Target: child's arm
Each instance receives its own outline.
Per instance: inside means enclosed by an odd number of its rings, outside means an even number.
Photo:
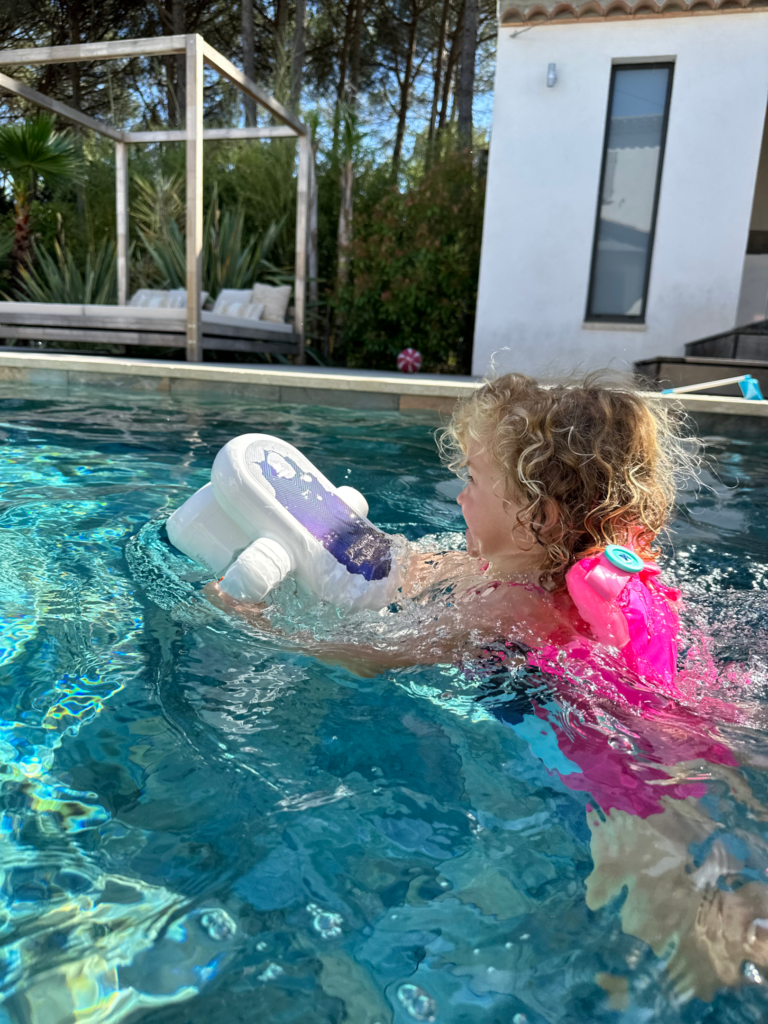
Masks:
[[[490,583],[472,580],[470,586],[450,596],[445,602],[433,601],[416,607],[421,614],[407,635],[382,635],[375,643],[319,640],[306,631],[286,638],[299,649],[327,663],[339,665],[361,676],[370,677],[390,669],[449,662],[469,646],[477,648],[490,641],[511,637],[531,646],[540,646],[561,622],[561,617],[550,596],[537,588],[508,583]],[[266,606],[236,601],[213,584],[207,588],[208,596],[216,603],[242,616],[259,628],[280,634],[263,614]],[[392,615],[393,626],[398,624],[398,616]]]
[[[449,551],[445,552],[413,553],[408,564],[402,588],[402,596],[406,598],[414,598],[429,588],[443,581],[450,582],[480,574],[482,570],[480,560],[461,551]]]
[[[327,663],[341,666],[363,677],[371,677],[388,670],[422,664],[431,664],[451,661],[466,638],[458,634],[468,631],[440,629],[436,620],[425,617],[426,621],[419,623],[419,629],[406,637],[398,636],[383,636],[376,643],[340,640],[319,640],[308,631],[287,635],[269,621],[267,605],[237,601],[221,590],[215,582],[206,587],[207,596],[221,607],[234,612],[258,628],[284,637],[292,646]]]

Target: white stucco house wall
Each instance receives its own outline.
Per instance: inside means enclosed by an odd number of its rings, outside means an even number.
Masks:
[[[768,299],[768,147],[765,129],[768,98],[768,8],[738,0],[670,0],[660,5],[652,0],[560,3],[501,0],[495,94],[472,372],[513,369],[533,374],[612,365],[623,368],[656,355],[681,355],[685,343],[765,316]]]

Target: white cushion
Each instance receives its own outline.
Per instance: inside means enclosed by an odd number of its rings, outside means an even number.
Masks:
[[[183,288],[170,290],[168,303],[166,308],[181,309],[185,309],[187,304],[187,291]],[[210,292],[205,291],[201,291],[200,296],[200,305],[203,306]]]
[[[166,290],[138,289],[131,297],[127,306],[142,308],[168,308],[168,298],[169,294]]]
[[[262,319],[269,322],[284,323],[292,289],[290,285],[278,286],[273,286],[261,283],[257,283],[253,286],[251,302],[264,304]]]
[[[239,327],[245,329],[256,329],[260,332],[266,331],[276,334],[292,334],[294,329],[292,324],[267,322],[260,318],[258,322],[237,316],[226,316],[203,310],[201,316],[202,322],[206,324],[225,327]]]
[[[187,294],[186,289],[181,288],[169,290],[149,289],[138,289],[128,302],[128,306],[140,308],[161,309],[181,309],[186,308],[187,300]],[[203,305],[208,295],[207,291],[201,291],[201,306]]]
[[[212,312],[221,313],[224,305],[232,303],[244,303],[248,304],[252,302],[252,289],[222,289],[219,293],[215,302]]]
[[[263,303],[240,302],[224,302],[219,305],[218,301],[214,311],[219,315],[240,317],[255,320],[259,320],[263,314],[264,308]]]

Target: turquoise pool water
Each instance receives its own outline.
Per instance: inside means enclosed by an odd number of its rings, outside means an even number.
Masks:
[[[467,663],[394,672],[365,680],[307,657],[210,607],[199,592],[205,577],[165,543],[161,520],[207,479],[215,452],[229,437],[247,430],[277,433],[299,447],[336,483],[348,482],[367,494],[375,523],[425,545],[456,546],[462,527],[454,482],[438,462],[429,424],[412,417],[105,394],[46,395],[7,386],[0,391],[0,747],[3,763],[0,851],[0,1024],[134,1021],[168,1024],[444,1022],[450,1024],[751,1022],[765,1019],[768,921],[768,780],[763,708],[768,652],[768,446],[713,438],[707,486],[686,494],[670,547],[670,573],[689,594],[688,627],[711,633],[717,673],[702,667],[701,690],[740,702],[746,720],[719,732],[743,766],[667,765],[677,781],[695,780],[703,793],[649,817],[605,815],[598,831],[589,795],[562,784],[556,748],[496,720],[480,697],[489,685],[487,668]],[[600,725],[612,748],[625,747],[638,764],[652,756],[639,738],[604,715]],[[285,621],[307,620],[315,631],[333,631],[334,615],[300,607],[288,592],[282,596]],[[743,692],[744,661],[752,684]]]

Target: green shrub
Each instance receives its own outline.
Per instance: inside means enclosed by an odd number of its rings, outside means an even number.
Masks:
[[[266,142],[256,140],[206,143],[204,182],[213,183],[206,186],[206,194],[211,187],[217,188],[222,209],[236,209],[244,211],[244,235],[261,237],[274,226],[279,225],[270,259],[278,266],[293,272],[295,239],[296,177],[295,161],[296,145],[292,139],[276,139]]]
[[[485,179],[475,171],[469,154],[452,152],[404,192],[391,187],[373,209],[356,213],[352,248],[353,282],[339,298],[339,311],[344,327],[343,349],[349,366],[394,370],[398,351],[410,345],[422,352],[424,370],[436,372],[469,373],[480,254]]]
[[[283,276],[268,258],[282,224],[270,224],[261,237],[244,238],[244,213],[242,209],[221,212],[218,203],[218,191],[214,187],[203,228],[202,275],[203,288],[214,299],[223,288],[247,288],[258,279],[267,280]],[[161,287],[176,288],[186,287],[186,241],[176,219],[169,218],[162,229],[151,236],[139,231],[144,248],[155,265]]]
[[[115,238],[115,186],[114,145],[111,140],[76,136],[74,140],[82,157],[78,182],[60,182],[50,186],[44,184],[39,190],[39,196],[31,205],[31,226],[36,246],[53,252],[55,242],[66,236],[66,250],[72,253],[78,268],[84,269],[88,253],[97,250],[103,241]],[[8,215],[5,219],[10,225],[11,219]]]
[[[68,249],[63,250],[58,241],[54,241],[55,257],[42,247],[36,247],[34,262],[30,267],[20,267],[20,283],[13,297],[22,301],[60,303],[115,304],[117,299],[116,290],[116,255],[114,242],[105,241],[96,252],[90,251],[86,256],[84,272],[81,272],[73,255]]]

